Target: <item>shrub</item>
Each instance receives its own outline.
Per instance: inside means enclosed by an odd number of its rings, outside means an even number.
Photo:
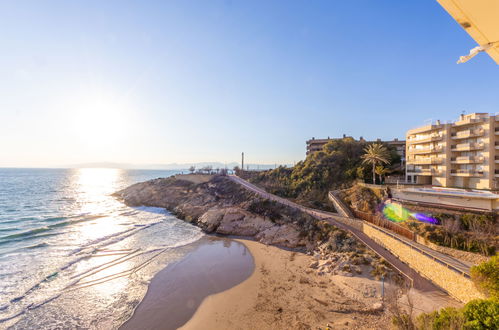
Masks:
[[[268,217],[272,221],[278,220],[282,217],[281,212],[282,206],[274,201],[266,200],[255,200],[249,205],[247,209],[251,212],[259,215],[264,217]]]
[[[493,297],[499,299],[499,256],[498,255],[490,257],[489,261],[480,264],[471,268],[471,276],[477,288],[488,296]]]
[[[423,313],[419,315],[416,321],[417,328],[423,330],[456,330],[465,329],[474,330],[499,329],[499,303],[497,299],[493,298],[487,300],[479,299],[468,302],[464,307],[459,309],[451,307],[446,308],[430,313]]]
[[[468,302],[463,309],[464,318],[466,321],[464,325],[465,329],[499,329],[499,300],[494,298],[486,300],[479,299]]]
[[[418,316],[416,323],[418,329],[427,330],[459,330],[463,329],[463,327],[465,320],[462,310],[451,307],[450,307],[429,313],[423,313]]]

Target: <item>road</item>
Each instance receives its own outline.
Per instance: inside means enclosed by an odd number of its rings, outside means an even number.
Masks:
[[[308,208],[267,192],[260,188],[236,176],[232,175],[231,174],[230,179],[264,198],[278,202],[303,211],[319,219],[328,221],[331,224],[339,228],[349,232],[374,252],[384,259],[403,275],[411,281],[414,288],[424,292],[435,291],[441,291],[441,289],[403,262],[390,252],[360,230],[337,221],[331,213],[319,210]]]

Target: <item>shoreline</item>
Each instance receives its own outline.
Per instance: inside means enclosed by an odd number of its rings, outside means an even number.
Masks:
[[[232,239],[209,236],[205,236],[193,244],[196,248],[181,259],[167,266],[156,274],[148,285],[147,293],[136,307],[131,317],[118,328],[120,329],[176,329],[184,324],[189,320],[206,297],[231,288],[248,278],[254,271],[254,260],[245,245]]]
[[[250,328],[265,329],[308,329],[325,328],[328,324],[335,329],[349,329],[357,327],[365,329],[376,329],[389,327],[389,320],[384,313],[377,310],[376,303],[380,300],[376,296],[366,299],[353,299],[344,294],[344,288],[340,288],[335,282],[338,278],[321,276],[308,267],[313,257],[300,252],[291,251],[245,239],[235,239],[245,245],[253,256],[255,263],[255,270],[250,277],[232,288],[206,297],[188,322],[179,329],[185,330],[196,329],[246,329]]]
[[[406,295],[396,298],[395,294],[399,288],[395,283],[388,281],[384,286],[387,306],[383,307],[381,282],[368,275],[359,276],[321,275],[309,266],[315,259],[307,254],[264,244],[256,241],[244,239],[234,239],[246,246],[253,257],[255,264],[255,270],[249,278],[229,289],[206,297],[188,322],[179,329],[183,330],[202,329],[324,329],[329,325],[332,329],[382,329],[391,327],[390,299],[394,299],[400,308],[406,308],[408,301]],[[460,304],[441,292],[424,293],[417,290],[411,290],[409,296],[415,307],[414,313],[427,312],[446,306],[459,306]]]
[[[154,276],[149,285],[147,293],[130,318],[119,329],[219,329],[323,329],[329,326],[335,329],[372,329],[389,328],[391,324],[391,313],[381,305],[381,283],[368,275],[364,276],[321,275],[309,265],[316,259],[307,254],[264,244],[253,240],[241,238],[222,238],[215,236],[207,236],[197,242],[198,246],[181,260],[168,266]],[[428,312],[440,307],[457,305],[445,295],[435,292],[430,295],[414,290],[409,294],[416,307],[415,312]],[[398,287],[392,283],[385,281],[385,293],[388,300]],[[407,303],[407,296],[396,298],[403,309]]]

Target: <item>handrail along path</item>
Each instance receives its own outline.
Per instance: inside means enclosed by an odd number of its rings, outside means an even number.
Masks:
[[[320,210],[309,208],[298,204],[281,197],[271,194],[239,177],[232,175],[228,178],[249,190],[267,199],[298,209],[311,215],[318,219],[323,220],[341,229],[349,232],[356,238],[378,255],[384,259],[395,269],[408,279],[411,285],[415,288],[424,291],[433,291],[441,289],[408,265],[402,261],[383,246],[368,236],[362,231],[335,219],[342,218],[357,221],[363,220],[344,217],[337,214]],[[445,256],[460,265],[458,267],[454,266],[447,262],[440,259],[441,256],[437,256],[428,250],[438,253],[418,243],[412,242],[395,234],[382,230],[384,232],[408,245],[422,253],[456,271],[465,276],[469,276],[469,266],[450,257]],[[363,222],[379,230],[381,229],[369,223]]]

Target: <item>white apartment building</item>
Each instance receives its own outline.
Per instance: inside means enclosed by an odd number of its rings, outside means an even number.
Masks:
[[[499,188],[499,116],[486,113],[474,113],[467,115],[461,115],[457,121],[450,123],[442,123],[438,121],[433,124],[409,130],[406,135],[406,155],[407,163],[406,178],[407,182],[445,187],[449,187],[494,190]]]

